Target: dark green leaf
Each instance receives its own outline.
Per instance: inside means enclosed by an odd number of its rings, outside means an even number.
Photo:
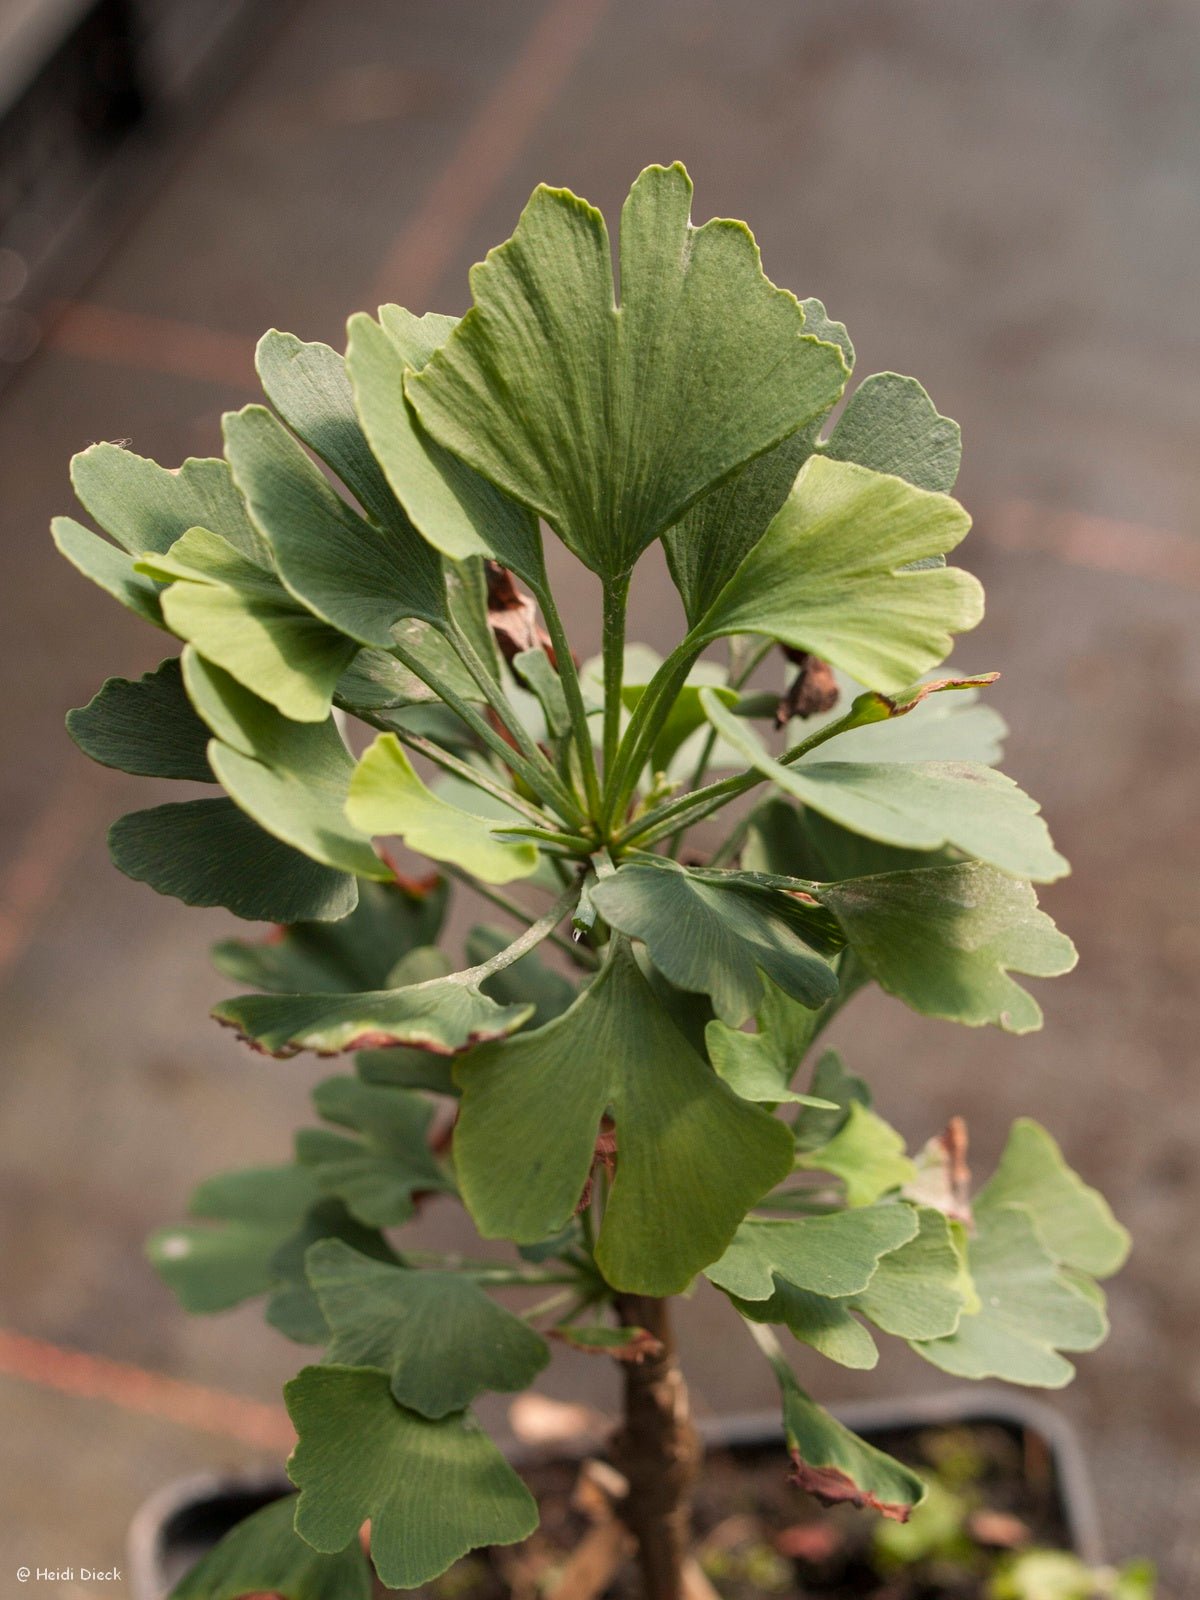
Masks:
[[[796,1146],[798,1151],[805,1152],[827,1144],[846,1123],[852,1106],[856,1103],[869,1109],[871,1104],[870,1090],[864,1080],[845,1071],[841,1058],[836,1051],[826,1050],[815,1066],[810,1089],[812,1095],[835,1103],[840,1109],[834,1113],[814,1108],[803,1110],[796,1123]]]
[[[833,431],[821,448],[831,458],[854,462],[880,473],[893,474],[922,489],[947,493],[954,487],[961,457],[961,431],[957,423],[939,414],[918,380],[888,372],[868,376],[852,394]]]
[[[329,1363],[380,1369],[390,1374],[391,1393],[399,1403],[429,1418],[463,1410],[483,1391],[514,1392],[527,1388],[550,1359],[545,1342],[527,1323],[495,1303],[472,1278],[450,1272],[414,1271],[367,1260],[336,1240],[314,1245],[307,1256],[307,1273],[333,1336],[325,1358]]]
[[[678,1292],[725,1248],[747,1209],[790,1170],[792,1155],[789,1131],[760,1110],[738,1099],[696,1054],[659,1005],[624,943],[615,939],[607,964],[571,1008],[552,1023],[502,1045],[484,1046],[459,1063],[457,1075],[464,1092],[455,1141],[456,1175],[480,1233],[534,1244],[560,1229],[574,1212],[590,1170],[601,1118],[610,1107],[616,1122],[617,1171],[600,1237],[597,1260],[609,1283],[628,1291],[662,1295]]]
[[[453,1191],[453,1183],[430,1151],[428,1134],[434,1108],[421,1095],[407,1090],[369,1084],[353,1077],[338,1077],[323,1081],[313,1091],[314,1105],[323,1118],[362,1135],[358,1140],[318,1129],[302,1129],[296,1136],[297,1159],[312,1172],[321,1191],[342,1201],[355,1219],[369,1226],[389,1227],[404,1223],[414,1212],[414,1195],[421,1191]]]
[[[756,1013],[756,1032],[741,1032],[716,1019],[708,1024],[705,1035],[707,1051],[715,1070],[741,1098],[769,1104],[789,1103],[831,1109],[831,1103],[790,1089],[791,1081],[816,1031],[819,1013],[793,999],[769,979],[765,979],[763,996]]]
[[[311,920],[337,920],[352,911],[358,898],[355,878],[318,863],[266,833],[227,798],[166,804],[126,815],[111,826],[107,840],[114,864],[126,875],[194,906],[223,906],[245,920],[287,923]]]
[[[71,481],[81,503],[107,533],[132,554],[164,553],[188,530],[199,526],[221,536],[245,556],[261,564],[268,559],[266,549],[250,521],[224,460],[190,458],[174,471],[112,443],[99,443],[76,455],[71,462]]]
[[[315,1549],[333,1554],[354,1542],[364,1521],[371,1522],[371,1555],[381,1581],[394,1587],[412,1588],[438,1575],[473,1547],[514,1543],[528,1536],[537,1525],[537,1508],[528,1490],[469,1415],[430,1420],[397,1405],[390,1395],[388,1374],[367,1369],[328,1366],[307,1368],[285,1386],[285,1398],[300,1439],[287,1466],[300,1491],[295,1530]]]
[[[224,940],[213,948],[214,963],[225,976],[271,993],[342,992],[356,988],[381,988],[398,961],[413,950],[435,943],[443,922],[447,898],[446,880],[434,878],[420,882],[373,883],[366,879],[359,886],[358,906],[338,923],[300,922],[261,941]]]
[[[339,498],[318,468],[266,408],[251,406],[223,419],[227,455],[254,522],[268,541],[283,585],[331,626],[363,644],[389,647],[394,624],[409,616],[436,623],[446,619],[446,596],[440,558],[419,536],[399,511],[383,525],[364,520]]]
[[[994,1023],[1013,1033],[1029,1032],[1041,1026],[1041,1008],[1009,975],[1010,971],[1047,978],[1069,971],[1077,959],[1072,944],[1038,908],[1033,888],[981,863],[973,862],[906,872],[898,872],[822,887],[818,897],[838,918],[855,953],[883,988],[920,1012],[976,1026]]]
[[[381,1232],[358,1222],[338,1199],[318,1198],[297,1227],[280,1245],[269,1263],[274,1285],[265,1313],[265,1320],[286,1337],[301,1344],[325,1344],[330,1332],[305,1272],[305,1260],[308,1249],[320,1240],[337,1239],[366,1258],[392,1264],[398,1260]]]
[[[65,722],[72,740],[92,759],[104,765],[138,775],[206,782],[213,781],[207,758],[208,729],[193,710],[184,691],[178,658],[168,658],[156,669],[137,680],[110,677],[87,706],[70,711]]]
[[[214,1008],[213,1015],[220,1021],[236,1028],[248,1041],[267,1053],[284,1057],[309,1049],[325,1054],[408,1045],[443,1054],[455,1053],[478,1041],[499,1038],[521,1026],[532,1012],[529,1006],[498,1006],[459,974],[410,985],[358,994],[252,995],[228,1000]]]
[[[815,1294],[777,1279],[775,1291],[768,1300],[756,1302],[730,1297],[736,1309],[751,1321],[787,1326],[794,1337],[840,1365],[859,1370],[870,1370],[878,1364],[878,1350],[870,1333],[852,1313],[853,1302]]]
[[[320,1196],[315,1181],[306,1169],[292,1165],[224,1173],[205,1182],[193,1194],[189,1208],[192,1215],[205,1220],[157,1230],[147,1242],[148,1258],[188,1311],[198,1313],[222,1311],[248,1298],[267,1292],[278,1280],[272,1266],[274,1256]]]
[[[283,1600],[370,1600],[372,1589],[370,1563],[359,1543],[353,1540],[344,1550],[331,1555],[318,1553],[293,1531],[297,1497],[288,1494],[244,1519],[198,1562],[172,1590],[167,1600],[241,1600],[269,1593]]]
[[[419,319],[396,305],[381,307],[379,323],[362,313],[350,318],[347,363],[363,428],[394,491],[421,534],[447,557],[460,560],[477,554],[492,557],[534,585],[545,575],[537,519],[436,441],[422,427],[404,394],[405,371],[421,369],[435,349],[450,336],[455,320],[431,315]]]
[[[748,1219],[740,1225],[727,1252],[705,1271],[710,1280],[738,1299],[764,1301],[775,1292],[776,1278],[811,1292],[838,1298],[858,1293],[869,1285],[881,1257],[915,1237],[919,1226],[913,1207],[891,1203],[817,1216],[788,1219]]]
[[[718,1017],[736,1026],[756,1011],[764,996],[760,971],[801,1003],[817,1008],[837,992],[835,973],[797,930],[800,906],[787,896],[715,874],[704,878],[664,859],[662,865],[627,864],[594,887],[591,899],[611,926],[645,943],[655,964],[677,987],[710,994]]]
[[[378,522],[389,522],[399,514],[397,503],[363,433],[355,410],[353,393],[342,356],[324,343],[305,343],[293,335],[272,329],[262,336],[256,351],[256,366],[269,402],[286,424],[350,489],[366,512]]]
[[[715,221],[693,230],[688,218],[693,186],[681,166],[648,168],[637,180],[623,209],[620,245],[622,307],[617,311],[609,237],[600,214],[566,190],[536,189],[512,237],[471,274],[475,306],[406,388],[423,424],[439,441],[512,496],[545,517],[574,552],[596,572],[612,576],[628,571],[642,550],[676,522],[701,494],[829,408],[842,389],[846,368],[840,350],[803,335],[804,315],[795,299],[764,278],[754,240],[742,224]]]

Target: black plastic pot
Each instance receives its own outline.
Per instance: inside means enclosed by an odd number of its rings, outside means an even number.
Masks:
[[[869,1440],[901,1430],[954,1425],[999,1425],[1019,1435],[1028,1447],[1038,1447],[1049,1462],[1062,1523],[1073,1551],[1091,1565],[1101,1565],[1104,1559],[1099,1518],[1081,1447],[1074,1431],[1064,1419],[1045,1406],[1003,1389],[984,1387],[913,1398],[852,1403],[832,1407],[838,1418]],[[234,1525],[263,1506],[293,1490],[284,1475],[197,1475],[170,1484],[142,1505],[130,1526],[127,1559],[134,1600],[164,1600],[174,1583]],[[760,1450],[783,1442],[779,1414],[773,1411],[710,1419],[700,1424],[707,1447],[735,1452]],[[514,1462],[547,1460],[546,1448],[535,1452],[513,1451]],[[564,1444],[554,1452],[560,1459],[587,1452]]]

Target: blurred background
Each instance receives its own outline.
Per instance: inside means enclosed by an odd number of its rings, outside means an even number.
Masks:
[[[55,557],[45,529],[52,514],[71,510],[67,459],[95,439],[118,439],[167,464],[219,450],[219,413],[255,397],[253,342],[270,325],[342,346],[346,315],[386,300],[452,313],[467,307],[467,267],[507,234],[537,180],[572,186],[612,215],[643,164],[683,158],[696,181],[696,214],[747,217],[775,281],[823,301],[851,329],[862,375],[886,368],[916,375],[965,432],[961,496],[977,522],[961,558],[987,585],[989,615],[954,658],[963,670],[1004,669],[993,699],[1014,727],[1006,767],[1041,800],[1075,871],[1045,901],[1082,950],[1078,973],[1043,989],[1046,1030],[1023,1040],[935,1024],[868,995],[837,1023],[834,1040],[914,1145],[963,1112],[978,1172],[987,1173],[1015,1114],[1043,1120],[1135,1233],[1135,1256],[1111,1289],[1112,1337],[1053,1404],[1083,1430],[1114,1556],[1154,1555],[1172,1596],[1200,1588],[1200,1091],[1195,1056],[1200,1023],[1200,386],[1196,286],[1200,220],[1200,9],[1184,0],[740,0],[104,0],[0,0],[0,652],[6,725],[0,808],[0,1005],[3,1009],[0,1363],[0,1593],[18,1564],[121,1566],[125,1526],[145,1495],[189,1470],[278,1461],[287,1450],[277,1391],[303,1354],[261,1324],[257,1309],[189,1320],[141,1261],[145,1233],[181,1215],[193,1183],[217,1168],[283,1159],[320,1065],[254,1058],[205,1017],[227,988],[205,957],[234,919],[162,900],[109,867],[103,832],[120,812],[153,802],[149,783],[90,766],[65,738],[61,718],[110,676],[153,667],[163,644]],[[684,1344],[702,1414],[772,1404],[770,1380],[744,1353],[718,1297],[700,1293],[684,1312]],[[893,1352],[871,1376],[803,1363],[823,1397],[933,1391],[939,1374]],[[659,647],[673,643],[677,605],[661,568],[648,564],[631,631]],[[565,1353],[543,1379],[544,1393],[609,1405],[607,1365]],[[566,608],[581,654],[595,649],[598,629],[583,591]]]

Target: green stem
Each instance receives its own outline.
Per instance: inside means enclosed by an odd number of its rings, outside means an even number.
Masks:
[[[540,918],[534,921],[508,946],[484,962],[457,975],[461,981],[477,984],[514,964],[551,935],[578,897],[578,887],[573,883]]]
[[[521,1313],[523,1320],[531,1322],[567,1304],[577,1298],[569,1287],[551,1295],[531,1308]],[[572,1278],[570,1282],[574,1284],[579,1280]]]
[[[729,688],[740,689],[775,645],[775,640],[763,639],[753,648],[745,660],[730,676]],[[716,728],[710,728],[687,786],[687,792],[694,792],[701,785],[717,742]],[[687,828],[682,826],[673,834],[666,853],[674,858],[677,854]],[[731,656],[734,641],[730,640]]]
[[[594,840],[579,834],[572,834],[540,826],[513,825],[508,827],[498,823],[494,825],[494,831],[499,835],[533,839],[541,843],[558,845],[575,854],[589,855],[594,847]]]
[[[599,780],[593,745],[579,677],[561,616],[548,583],[533,590],[546,623],[555,655],[559,675],[571,720],[573,737],[577,748],[588,808],[593,819],[598,821],[601,804]]]
[[[530,926],[535,920],[534,916],[517,902],[493,887],[479,881],[464,870],[449,863],[439,863],[439,870],[463,884],[491,904],[525,926]],[[597,963],[593,953],[552,931],[547,937],[547,941],[553,944],[569,957],[575,965],[586,970],[594,970]]]
[[[478,655],[468,637],[452,620],[444,631],[446,638],[481,691],[492,710],[514,739],[521,756],[530,770],[521,774],[535,791],[544,795],[558,813],[576,825],[585,821],[583,811],[551,762],[532,737],[501,688]],[[542,783],[534,782],[534,771],[540,776]],[[513,764],[513,752],[508,759]]]
[[[564,787],[556,773],[553,791],[546,785],[537,769],[508,744],[477,710],[425,664],[420,661],[399,642],[393,642],[391,653],[433,691],[503,763],[520,776],[545,803],[561,814],[557,792]],[[573,815],[566,819],[573,822],[578,819]]]
[[[605,828],[611,829],[617,826],[633,794],[640,772],[702,646],[689,634],[661,665],[635,707],[614,764],[611,779],[606,765],[606,801]]]
[[[752,769],[675,798],[632,822],[629,827],[614,839],[614,843],[623,847],[637,839],[643,849],[675,829],[691,827],[735,798],[770,780],[768,775]],[[859,725],[851,720],[852,714],[848,715],[817,731],[777,758],[778,765],[791,765],[815,748],[849,728]],[[679,819],[694,808],[697,812],[683,823]]]
[[[603,589],[603,666],[605,697],[603,743],[605,786],[609,790],[618,748],[622,704],[623,670],[627,602],[630,580],[629,573],[605,582]]]

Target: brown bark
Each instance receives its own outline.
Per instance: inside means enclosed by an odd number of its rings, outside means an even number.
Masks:
[[[624,1419],[612,1442],[613,1460],[630,1485],[620,1511],[636,1541],[645,1600],[683,1600],[686,1591],[684,1571],[690,1552],[692,1490],[700,1468],[703,1447],[691,1419],[687,1389],[678,1364],[667,1301],[643,1296],[619,1295],[614,1302],[618,1317],[623,1326],[645,1328],[662,1348],[639,1363],[624,1364]]]

